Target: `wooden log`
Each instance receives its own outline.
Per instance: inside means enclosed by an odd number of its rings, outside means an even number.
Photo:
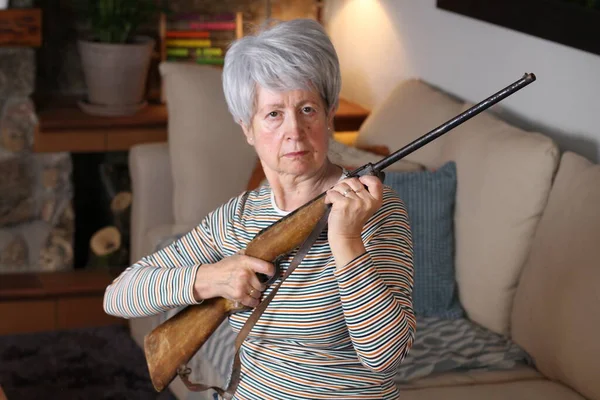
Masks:
[[[74,234],[74,211],[70,201],[62,210],[60,214],[56,216],[56,223],[50,230],[44,246],[40,251],[39,265],[42,271],[56,271],[72,269],[74,261],[74,252],[73,248]]]
[[[129,237],[130,223],[130,216],[132,200],[132,193],[127,191],[123,191],[116,194],[111,201],[110,209],[113,215],[114,220],[114,224],[121,234],[124,239],[125,236]]]
[[[30,8],[28,9],[9,9],[0,11],[0,46],[8,46],[13,47],[17,46],[34,47],[40,47],[42,40],[42,16],[41,9],[37,8]]]
[[[123,257],[123,250],[121,240],[121,235],[118,229],[114,226],[107,226],[97,231],[92,237],[90,241],[90,248],[91,252],[88,263],[88,268],[99,268],[110,269],[120,265]]]

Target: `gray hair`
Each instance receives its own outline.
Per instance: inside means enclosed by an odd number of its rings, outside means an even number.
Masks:
[[[298,19],[279,23],[269,28],[264,29],[253,35],[246,36],[234,42],[226,53],[223,74],[223,89],[229,110],[235,121],[250,126],[255,111],[256,91],[257,84],[270,91],[305,90],[316,90],[324,101],[328,112],[337,109],[341,84],[339,61],[335,49],[323,27],[316,20],[306,19]]]

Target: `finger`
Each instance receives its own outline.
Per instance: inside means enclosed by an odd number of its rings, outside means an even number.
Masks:
[[[253,297],[248,294],[241,299],[241,303],[249,307],[255,308],[260,302],[259,299]]]
[[[262,291],[253,287],[250,287],[248,291],[248,296],[252,297],[252,298],[260,300],[260,299],[262,295]]]
[[[253,288],[248,286],[244,286],[243,288],[239,288],[232,293],[231,299],[238,303],[248,307],[254,307],[260,302],[261,292]]]
[[[272,278],[275,273],[275,268],[273,264],[260,259],[248,256],[245,256],[245,261],[252,271],[247,278],[248,283],[250,287],[248,289],[248,293],[252,288],[260,293],[266,289],[266,285],[262,282],[265,282]],[[262,278],[261,278],[256,274],[260,274]],[[264,278],[266,276],[268,278]]]
[[[333,189],[339,193],[344,197],[348,197],[354,193],[353,186],[352,188],[351,182],[347,182],[350,180],[355,179],[357,178],[350,178],[346,179],[342,182],[338,183]]]
[[[357,177],[353,177],[351,178],[347,178],[340,182],[340,185],[346,185],[352,189],[354,190],[355,189],[362,186],[362,185]]]
[[[248,283],[249,285],[247,289],[247,293],[251,295],[253,297],[260,298],[262,292],[266,289],[266,285],[262,283],[256,274],[252,274],[253,276],[249,279]]]
[[[247,266],[252,269],[256,273],[261,273],[271,277],[275,274],[275,268],[273,264],[255,257],[248,256],[244,256],[246,260],[245,261]]]
[[[345,192],[351,190],[351,188],[346,182],[346,180],[343,181],[335,185],[332,189],[343,195],[344,193]]]
[[[344,199],[344,197],[340,192],[339,190],[332,188],[327,191],[327,195],[325,199],[325,203],[327,204],[342,200]]]
[[[351,190],[356,194],[362,193],[364,194],[368,193],[368,190],[358,178],[352,178],[347,180],[347,183]]]
[[[377,177],[369,175],[360,176],[359,180],[362,185],[366,186],[368,191],[370,195],[379,200],[382,198],[383,188],[383,184]]]

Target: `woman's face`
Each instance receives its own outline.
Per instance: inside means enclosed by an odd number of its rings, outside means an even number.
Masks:
[[[328,149],[329,129],[333,113],[328,113],[324,102],[315,91],[295,90],[283,92],[271,92],[257,85],[256,104],[256,112],[249,127],[242,125],[243,130],[249,144],[254,146],[264,168],[275,172],[297,176],[310,175],[322,168],[325,164]]]

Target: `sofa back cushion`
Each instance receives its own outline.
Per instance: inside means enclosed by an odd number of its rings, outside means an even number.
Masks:
[[[376,107],[367,118],[360,129],[355,144],[360,147],[376,145],[385,145],[393,152],[401,148],[454,117],[460,112],[461,102],[417,79],[410,79],[400,83],[383,102]],[[405,160],[412,161],[430,168],[441,167],[440,154],[444,135],[406,157]]]
[[[600,353],[600,258],[600,165],[593,164],[582,157],[567,151],[563,156],[548,202],[534,239],[531,250],[516,292],[512,320],[512,338],[533,357],[539,370],[550,378],[558,380],[572,387],[589,399],[600,400],[600,380],[598,376],[598,357]]]
[[[441,156],[444,161],[456,161],[458,178],[455,217],[456,256],[455,263],[460,300],[470,319],[498,333],[508,334],[514,292],[536,228],[546,203],[559,158],[558,149],[552,140],[538,133],[526,132],[499,120],[487,111],[471,119],[447,134]],[[472,105],[465,104],[462,112]]]
[[[243,191],[250,177],[256,156],[253,148],[246,143],[241,128],[233,119],[228,110],[222,87],[221,70],[215,67],[183,63],[163,62],[160,66],[168,109],[168,139],[174,188],[173,199],[175,224],[196,224],[212,210],[225,201]]]

